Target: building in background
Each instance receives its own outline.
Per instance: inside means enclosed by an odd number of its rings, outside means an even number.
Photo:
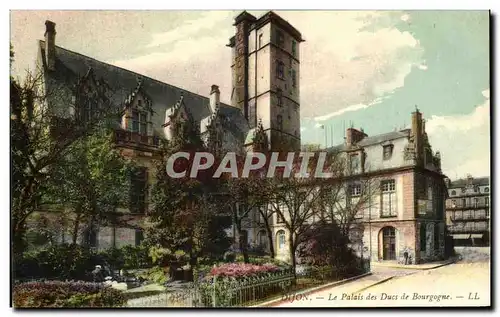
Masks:
[[[481,177],[475,178],[470,175],[466,178],[453,181],[448,180],[447,183],[449,197],[446,202],[446,223],[448,232],[452,235],[455,246],[482,246],[489,245],[490,239],[490,181],[489,177]]]
[[[347,171],[344,187],[345,193],[339,201],[340,207],[346,209],[346,205],[354,205],[366,191],[361,187],[369,185],[371,192],[362,208],[358,209],[351,227],[351,246],[358,256],[373,261],[392,261],[411,264],[442,260],[445,256],[445,201],[447,193],[444,175],[441,170],[440,152],[433,152],[425,130],[425,120],[417,109],[411,116],[411,128],[373,136],[369,136],[361,129],[347,128],[345,143],[328,149],[332,152],[339,152],[347,158]],[[275,250],[277,259],[289,261],[288,240],[289,233],[282,220],[274,213],[272,223]],[[255,231],[258,244],[263,233],[261,228],[255,226],[248,231]],[[369,178],[370,182],[360,182],[361,178]]]

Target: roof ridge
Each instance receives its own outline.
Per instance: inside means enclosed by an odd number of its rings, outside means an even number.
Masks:
[[[159,80],[148,76],[143,74],[138,73],[128,69],[106,62],[97,59],[83,54],[78,52],[73,51],[57,45],[55,47],[74,54],[81,56],[100,63],[113,67],[117,68],[135,75],[138,76],[154,81],[161,84],[170,86],[171,87],[179,90],[183,90],[190,93],[190,94],[198,96],[204,98],[209,99],[209,97],[204,96],[197,93],[195,93],[187,89],[176,86]],[[43,40],[39,40],[39,44],[45,43],[45,41]],[[231,107],[234,107],[226,104],[221,102],[221,104]],[[44,49],[43,45],[41,48]]]

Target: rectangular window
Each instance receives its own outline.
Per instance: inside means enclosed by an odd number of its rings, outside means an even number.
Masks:
[[[476,209],[479,205],[479,199],[478,198],[474,198],[474,206]]]
[[[140,134],[147,134],[147,116],[145,112],[141,112],[139,115],[140,128],[139,131]]]
[[[277,128],[280,132],[281,131],[283,130],[283,120],[281,115],[277,115]]]
[[[282,90],[280,89],[278,89],[276,94],[277,96],[277,104],[278,106],[282,106],[283,105],[282,98]]]
[[[383,158],[384,160],[388,160],[392,157],[393,149],[393,145],[387,145],[383,146]]]
[[[296,73],[295,69],[292,69],[291,72],[292,83],[292,87],[295,88],[296,86]]]
[[[279,47],[283,47],[284,45],[284,35],[282,31],[278,30],[276,32],[276,43]]]
[[[381,200],[381,217],[392,217],[397,216],[396,209],[397,204],[396,195],[395,180],[394,179],[390,180],[386,180],[381,182],[381,193],[382,191]]]
[[[297,54],[297,42],[294,40],[292,40],[292,54],[295,58]]]
[[[285,75],[284,77],[285,72],[284,70],[285,66],[283,62],[278,60],[276,63],[276,77],[280,79],[285,79]]]
[[[146,202],[147,180],[147,170],[144,166],[131,173],[131,178],[130,201],[130,212],[135,213],[145,213]]]
[[[263,45],[263,34],[259,34],[258,40],[259,46],[257,47],[261,48]]]
[[[354,184],[349,186],[349,196],[352,197],[359,197],[361,194],[361,184]]]
[[[489,206],[489,197],[485,197],[485,205],[488,206]]]

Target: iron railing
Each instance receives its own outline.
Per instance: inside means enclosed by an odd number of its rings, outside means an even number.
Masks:
[[[157,294],[128,300],[127,307],[241,307],[254,305],[273,298],[280,298],[284,295],[308,288],[370,272],[370,260],[360,260],[356,265],[340,268],[328,266],[324,267],[299,266],[294,275],[292,269],[284,269],[277,272],[243,278],[238,278],[214,276],[208,280],[199,281],[195,275],[195,282],[187,284],[182,288],[176,290],[168,289]]]

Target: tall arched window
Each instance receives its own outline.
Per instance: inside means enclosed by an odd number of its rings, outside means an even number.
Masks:
[[[285,231],[283,230],[279,230],[276,235],[277,236],[277,240],[278,250],[283,250],[285,247],[286,242],[285,235]]]

